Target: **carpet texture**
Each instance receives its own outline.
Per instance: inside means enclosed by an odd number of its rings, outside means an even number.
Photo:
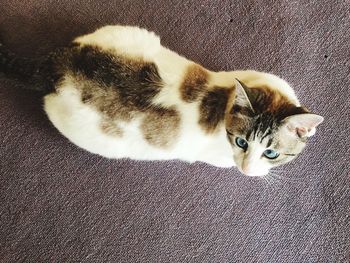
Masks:
[[[161,162],[138,162],[127,160],[109,160],[87,153],[68,142],[49,122],[42,109],[42,100],[39,94],[21,89],[22,83],[0,76],[0,262],[277,262],[350,262],[350,174],[349,170],[350,94],[350,1],[299,1],[283,0],[199,1],[127,0],[123,1],[65,0],[2,0],[0,6],[0,39],[16,53],[31,57],[41,55],[66,44],[77,35],[89,32],[107,24],[126,24],[143,26],[159,34],[164,45],[212,70],[251,69],[267,71],[280,75],[291,83],[303,103],[312,110],[324,116],[325,120],[303,154],[295,161],[279,169],[280,178],[270,183],[260,179],[245,177],[234,169],[220,169],[199,163],[191,165],[177,161]]]

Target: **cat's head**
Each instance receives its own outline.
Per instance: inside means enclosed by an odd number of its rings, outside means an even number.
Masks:
[[[323,117],[309,112],[306,108],[295,105],[284,95],[278,91],[270,88],[266,86],[260,87],[249,88],[237,80],[236,85],[234,103],[226,117],[226,124],[227,136],[232,146],[234,160],[239,170],[246,175],[255,176],[262,176],[267,174],[271,168],[284,164],[294,159],[304,148],[308,137],[312,136],[315,132],[317,126],[323,121]]]

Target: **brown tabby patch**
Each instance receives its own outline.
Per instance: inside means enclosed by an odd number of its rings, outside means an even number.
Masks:
[[[174,140],[177,136],[179,131],[180,119],[179,113],[173,108],[169,109],[161,108],[152,108],[147,112],[145,117],[142,122],[141,127],[144,137],[150,144],[155,146],[162,147],[167,147],[171,145]]]
[[[186,102],[192,102],[198,99],[200,95],[204,93],[206,90],[206,88],[208,80],[208,72],[201,66],[197,64],[191,64],[187,69],[184,78],[184,80],[180,88],[181,98]]]
[[[145,138],[150,144],[161,147],[166,147],[170,145],[173,139],[178,133],[179,129],[180,117],[177,111],[173,109],[162,108],[152,104],[152,100],[160,91],[163,85],[162,80],[158,72],[157,66],[153,63],[147,62],[140,59],[136,60],[121,56],[112,52],[107,52],[93,46],[72,46],[70,50],[66,50],[66,60],[69,66],[65,70],[81,93],[81,101],[85,104],[90,105],[103,115],[103,119],[100,125],[101,130],[107,134],[115,136],[123,136],[123,130],[118,127],[118,121],[129,121],[138,116],[145,116],[142,122],[141,129]]]
[[[220,122],[224,121],[225,117],[227,103],[233,90],[228,88],[219,87],[215,87],[211,90],[206,92],[206,94],[204,95],[200,105],[200,116],[199,123],[204,130],[209,133],[214,132],[216,128]]]
[[[122,137],[123,135],[123,131],[118,125],[113,122],[114,121],[110,119],[106,119],[102,121],[101,120],[100,127],[101,129],[105,134],[118,137]]]
[[[84,80],[76,76],[78,82],[76,85],[81,91],[81,99],[84,104],[88,104],[94,107],[98,112],[102,113],[105,117],[105,122],[109,121],[118,120],[128,121],[131,120],[137,108],[130,106],[130,105],[126,107],[121,100],[119,94],[115,89],[101,86],[101,85],[93,81]]]

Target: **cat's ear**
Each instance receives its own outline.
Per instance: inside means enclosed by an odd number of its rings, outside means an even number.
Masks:
[[[250,99],[249,98],[249,88],[243,83],[236,78],[235,81],[235,94],[236,92],[235,102],[234,104],[239,106],[249,108],[254,112],[254,108],[253,107]]]
[[[317,126],[323,122],[324,118],[321,116],[316,114],[308,113],[304,113],[302,114],[298,114],[287,117],[283,120],[283,122],[286,128],[291,132],[295,134],[301,138],[309,137],[315,134],[316,128]]]

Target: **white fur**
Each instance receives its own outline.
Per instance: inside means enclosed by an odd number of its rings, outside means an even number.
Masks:
[[[101,28],[97,30],[93,33],[82,36],[75,39],[74,42],[79,43],[83,45],[94,45],[98,46],[106,51],[115,50],[119,53],[126,55],[130,57],[141,57],[145,59],[152,59],[155,54],[159,51],[161,47],[160,42],[160,38],[153,33],[148,31],[145,29],[141,29],[137,27],[125,26],[106,26]]]
[[[202,161],[221,167],[230,167],[234,165],[232,148],[227,139],[224,124],[217,133],[208,135],[198,126],[198,105],[194,103],[185,103],[181,100],[178,89],[186,69],[192,62],[161,46],[159,37],[149,31],[135,27],[108,26],[98,30],[94,33],[77,38],[75,42],[85,45],[89,44],[97,45],[106,50],[113,50],[118,53],[137,58],[139,57],[155,63],[158,67],[161,78],[165,84],[158,96],[154,99],[154,103],[166,106],[175,106],[180,113],[181,119],[180,135],[175,144],[165,149],[154,147],[145,141],[139,128],[142,115],[129,123],[120,123],[125,134],[121,137],[107,135],[100,130],[100,123],[102,116],[92,108],[81,102],[80,95],[72,80],[67,78],[61,84],[58,92],[46,96],[44,100],[45,110],[49,118],[58,130],[72,142],[82,148],[94,153],[110,158],[129,158],[141,160],[154,160],[179,159],[189,162]],[[266,84],[280,90],[291,99],[298,103],[294,93],[287,83],[274,75],[253,71],[236,71],[232,72],[210,72],[210,81],[220,86],[233,86],[235,77],[249,85],[253,83]]]

